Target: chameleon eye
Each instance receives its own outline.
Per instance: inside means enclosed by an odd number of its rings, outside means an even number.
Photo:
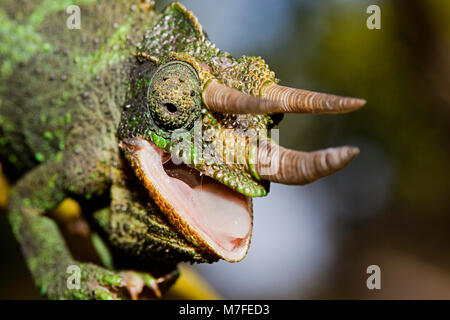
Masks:
[[[147,98],[151,115],[155,123],[162,129],[169,131],[182,128],[189,129],[192,127],[194,120],[200,116],[202,100],[201,97],[201,86],[195,69],[190,65],[184,62],[178,61],[172,61],[161,66],[157,69],[150,82]]]

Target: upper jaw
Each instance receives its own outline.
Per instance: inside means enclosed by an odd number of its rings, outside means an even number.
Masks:
[[[141,138],[132,138],[121,141],[120,146],[125,153],[138,178],[148,191],[150,196],[175,228],[179,232],[189,241],[209,254],[231,262],[238,262],[244,258],[248,250],[251,238],[252,228],[252,202],[250,197],[241,194],[185,165],[173,165],[167,153],[148,140]]]

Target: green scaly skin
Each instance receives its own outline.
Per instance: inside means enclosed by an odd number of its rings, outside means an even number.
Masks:
[[[187,84],[197,88],[191,98],[196,100],[197,111],[179,120],[186,130],[196,130],[190,120],[201,119],[201,130],[220,134],[229,131],[235,137],[249,130],[265,132],[273,123],[269,115],[235,115],[213,114],[204,107],[200,92],[213,79],[257,97],[263,86],[275,81],[275,76],[260,57],[244,57],[236,60],[226,53],[220,51],[207,39],[195,17],[178,4],[171,5],[161,14],[137,1],[80,0],[75,3],[81,7],[81,30],[71,30],[66,27],[66,9],[73,1],[38,1],[1,0],[0,9],[0,160],[14,185],[9,202],[9,217],[14,233],[21,245],[29,268],[43,295],[55,299],[96,299],[129,298],[130,294],[121,289],[130,287],[130,278],[143,280],[144,285],[152,287],[155,280],[146,272],[126,273],[74,261],[55,223],[45,215],[67,197],[73,197],[83,204],[84,213],[93,217],[109,245],[117,255],[133,257],[133,261],[143,264],[149,263],[173,266],[179,261],[210,262],[218,259],[192,241],[180,235],[167,221],[153,201],[143,191],[120,152],[119,140],[141,136],[169,152],[178,146],[168,139],[174,128],[180,127],[180,123],[148,111],[149,88],[162,99],[165,95],[156,82],[150,82],[157,68],[173,61],[189,66],[197,80]],[[189,155],[196,159],[195,168],[241,193],[250,196],[263,196],[267,194],[266,186],[254,173],[248,157],[240,164],[211,164],[193,150]],[[67,267],[71,265],[78,265],[82,273],[80,290],[67,289]],[[225,152],[217,154],[212,143],[213,157],[222,159],[232,138],[225,140]]]

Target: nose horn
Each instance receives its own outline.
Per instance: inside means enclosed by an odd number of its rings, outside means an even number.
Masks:
[[[302,185],[310,183],[318,179],[329,175],[343,168],[353,160],[359,152],[359,148],[345,146],[337,148],[332,148],[310,152],[303,152],[284,148],[271,141],[263,141],[258,148],[255,168],[260,178],[274,182],[291,185]]]

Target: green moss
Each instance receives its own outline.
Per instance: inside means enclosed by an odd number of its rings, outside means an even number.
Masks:
[[[0,9],[0,40],[0,55],[7,58],[2,61],[0,68],[0,76],[6,78],[12,74],[14,66],[18,63],[22,62],[26,62],[33,56],[40,51],[44,50],[48,52],[52,47],[50,43],[44,41],[41,35],[37,33],[33,25],[28,24],[22,25],[13,20],[11,20],[5,12]]]

